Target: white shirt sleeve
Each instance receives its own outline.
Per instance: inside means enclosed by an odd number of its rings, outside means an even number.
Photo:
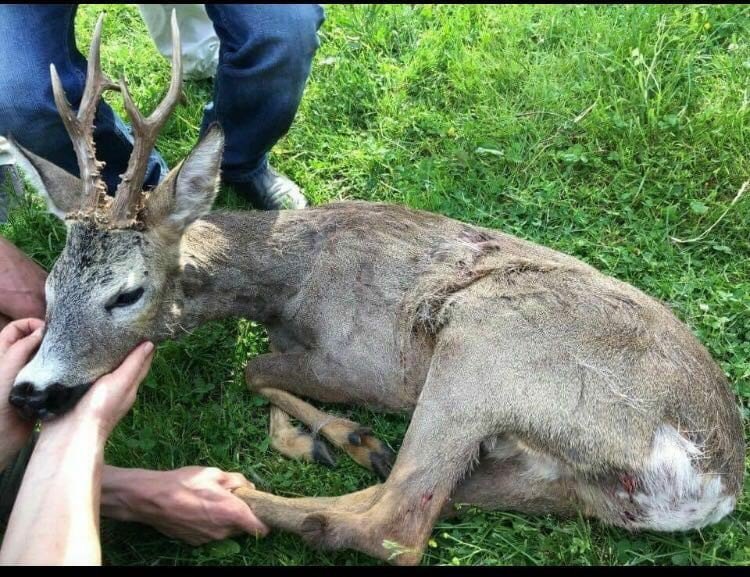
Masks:
[[[167,58],[172,59],[170,22],[171,12],[175,8],[181,37],[183,70],[185,78],[209,78],[214,76],[218,62],[219,46],[220,42],[203,4],[137,4],[139,10],[158,51]]]
[[[0,166],[6,165],[10,165],[15,164],[15,159],[12,153],[9,141],[4,137],[0,135]]]

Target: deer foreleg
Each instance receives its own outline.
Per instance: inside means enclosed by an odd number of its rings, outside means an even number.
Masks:
[[[324,548],[353,548],[380,559],[399,564],[415,564],[419,562],[434,524],[444,509],[456,484],[462,477],[477,453],[482,439],[488,435],[486,423],[471,411],[457,407],[451,412],[437,408],[434,398],[420,400],[391,474],[383,485],[333,499],[286,499],[254,491],[240,494],[264,522],[280,529],[295,532],[312,544]]]
[[[329,452],[324,442],[314,436],[295,427],[290,421],[289,415],[277,407],[273,405],[270,410],[269,421],[269,433],[272,447],[287,457],[320,463],[331,467],[335,465],[335,461]]]
[[[298,353],[272,354],[256,357],[247,365],[246,378],[249,388],[267,398],[275,407],[299,420],[312,430],[313,436],[306,435],[295,429],[287,435],[294,440],[296,446],[307,448],[301,453],[291,454],[285,450],[289,445],[284,438],[276,442],[272,433],[272,445],[284,454],[298,458],[330,464],[330,455],[324,454],[324,446],[315,436],[321,434],[333,444],[346,452],[359,464],[373,471],[382,479],[387,478],[394,458],[393,452],[372,434],[370,429],[350,420],[325,413],[282,389],[309,390],[308,396],[315,396],[316,389],[323,388],[307,367],[306,355]],[[278,431],[289,431],[292,426],[287,420],[285,427],[279,427]],[[281,422],[281,416],[276,416],[277,421]]]

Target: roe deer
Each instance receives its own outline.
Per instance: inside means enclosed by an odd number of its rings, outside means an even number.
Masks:
[[[52,68],[53,93],[78,155],[80,180],[15,144],[18,161],[68,227],[67,244],[48,278],[46,332],[38,353],[19,375],[10,401],[27,415],[45,418],[67,411],[97,377],[114,368],[139,341],[172,339],[210,319],[241,316],[266,324],[273,352],[250,360],[245,373],[249,388],[271,400],[270,431],[274,447],[290,456],[330,462],[322,436],[386,480],[368,489],[335,498],[283,498],[252,489],[236,491],[267,525],[299,534],[317,546],[354,549],[400,564],[418,564],[436,519],[455,513],[458,503],[530,513],[583,514],[629,530],[688,530],[716,522],[733,510],[743,482],[745,447],[741,418],[725,375],[687,327],[663,305],[629,285],[609,277],[574,258],[504,233],[399,206],[348,201],[294,212],[209,212],[220,181],[223,135],[215,125],[157,188],[142,192],[144,169],[158,132],[178,101],[181,81],[179,39],[174,19],[173,75],[168,95],[149,119],[141,117],[121,80],[119,87],[135,130],[135,150],[114,200],[105,194],[92,139],[94,111],[103,91],[115,87],[99,70],[100,18],[92,42],[86,90],[75,115]],[[347,403],[412,415],[396,462],[385,446],[359,424],[319,412],[299,396],[330,403]],[[290,414],[316,433],[303,433],[290,423]]]

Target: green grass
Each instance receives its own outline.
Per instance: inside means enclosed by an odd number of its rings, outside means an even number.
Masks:
[[[305,98],[291,131],[273,150],[272,162],[302,185],[314,205],[341,198],[397,202],[509,232],[576,256],[668,303],[709,349],[731,379],[747,420],[750,400],[750,234],[750,199],[743,197],[702,241],[677,245],[669,237],[695,238],[721,215],[750,174],[750,8],[739,6],[554,7],[550,6],[330,6]],[[246,391],[241,374],[246,359],[267,349],[262,327],[242,321],[213,323],[181,341],[162,345],[135,407],[113,434],[106,453],[111,464],[163,469],[201,463],[241,472],[264,488],[286,495],[335,495],[366,487],[376,479],[342,455],[335,470],[288,461],[268,448],[266,404]],[[438,523],[425,564],[750,564],[750,500],[746,489],[735,513],[712,528],[684,534],[630,534],[590,521],[472,512],[459,521]],[[249,537],[193,549],[140,526],[107,522],[103,529],[104,558],[108,564],[372,564],[370,557],[350,552],[324,553],[308,548],[296,537],[279,533],[257,542]],[[109,5],[104,34],[103,65],[113,76],[126,72],[136,101],[147,110],[159,100],[168,82],[169,64],[155,52],[135,7]],[[1,232],[48,268],[64,244],[64,228],[27,201],[16,209]],[[210,82],[186,84],[188,104],[178,109],[158,145],[172,165],[193,147]],[[404,419],[342,408],[397,449],[406,427]],[[99,6],[81,6],[76,26],[82,50],[86,50]],[[241,200],[224,192],[219,206],[244,206]],[[122,112],[117,95],[108,99]]]

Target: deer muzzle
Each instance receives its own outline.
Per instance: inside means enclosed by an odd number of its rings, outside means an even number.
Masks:
[[[18,412],[24,418],[31,420],[41,419],[46,420],[65,413],[72,408],[91,386],[91,384],[72,386],[66,386],[59,383],[55,383],[40,389],[30,382],[22,382],[14,385],[10,391],[9,402]]]

